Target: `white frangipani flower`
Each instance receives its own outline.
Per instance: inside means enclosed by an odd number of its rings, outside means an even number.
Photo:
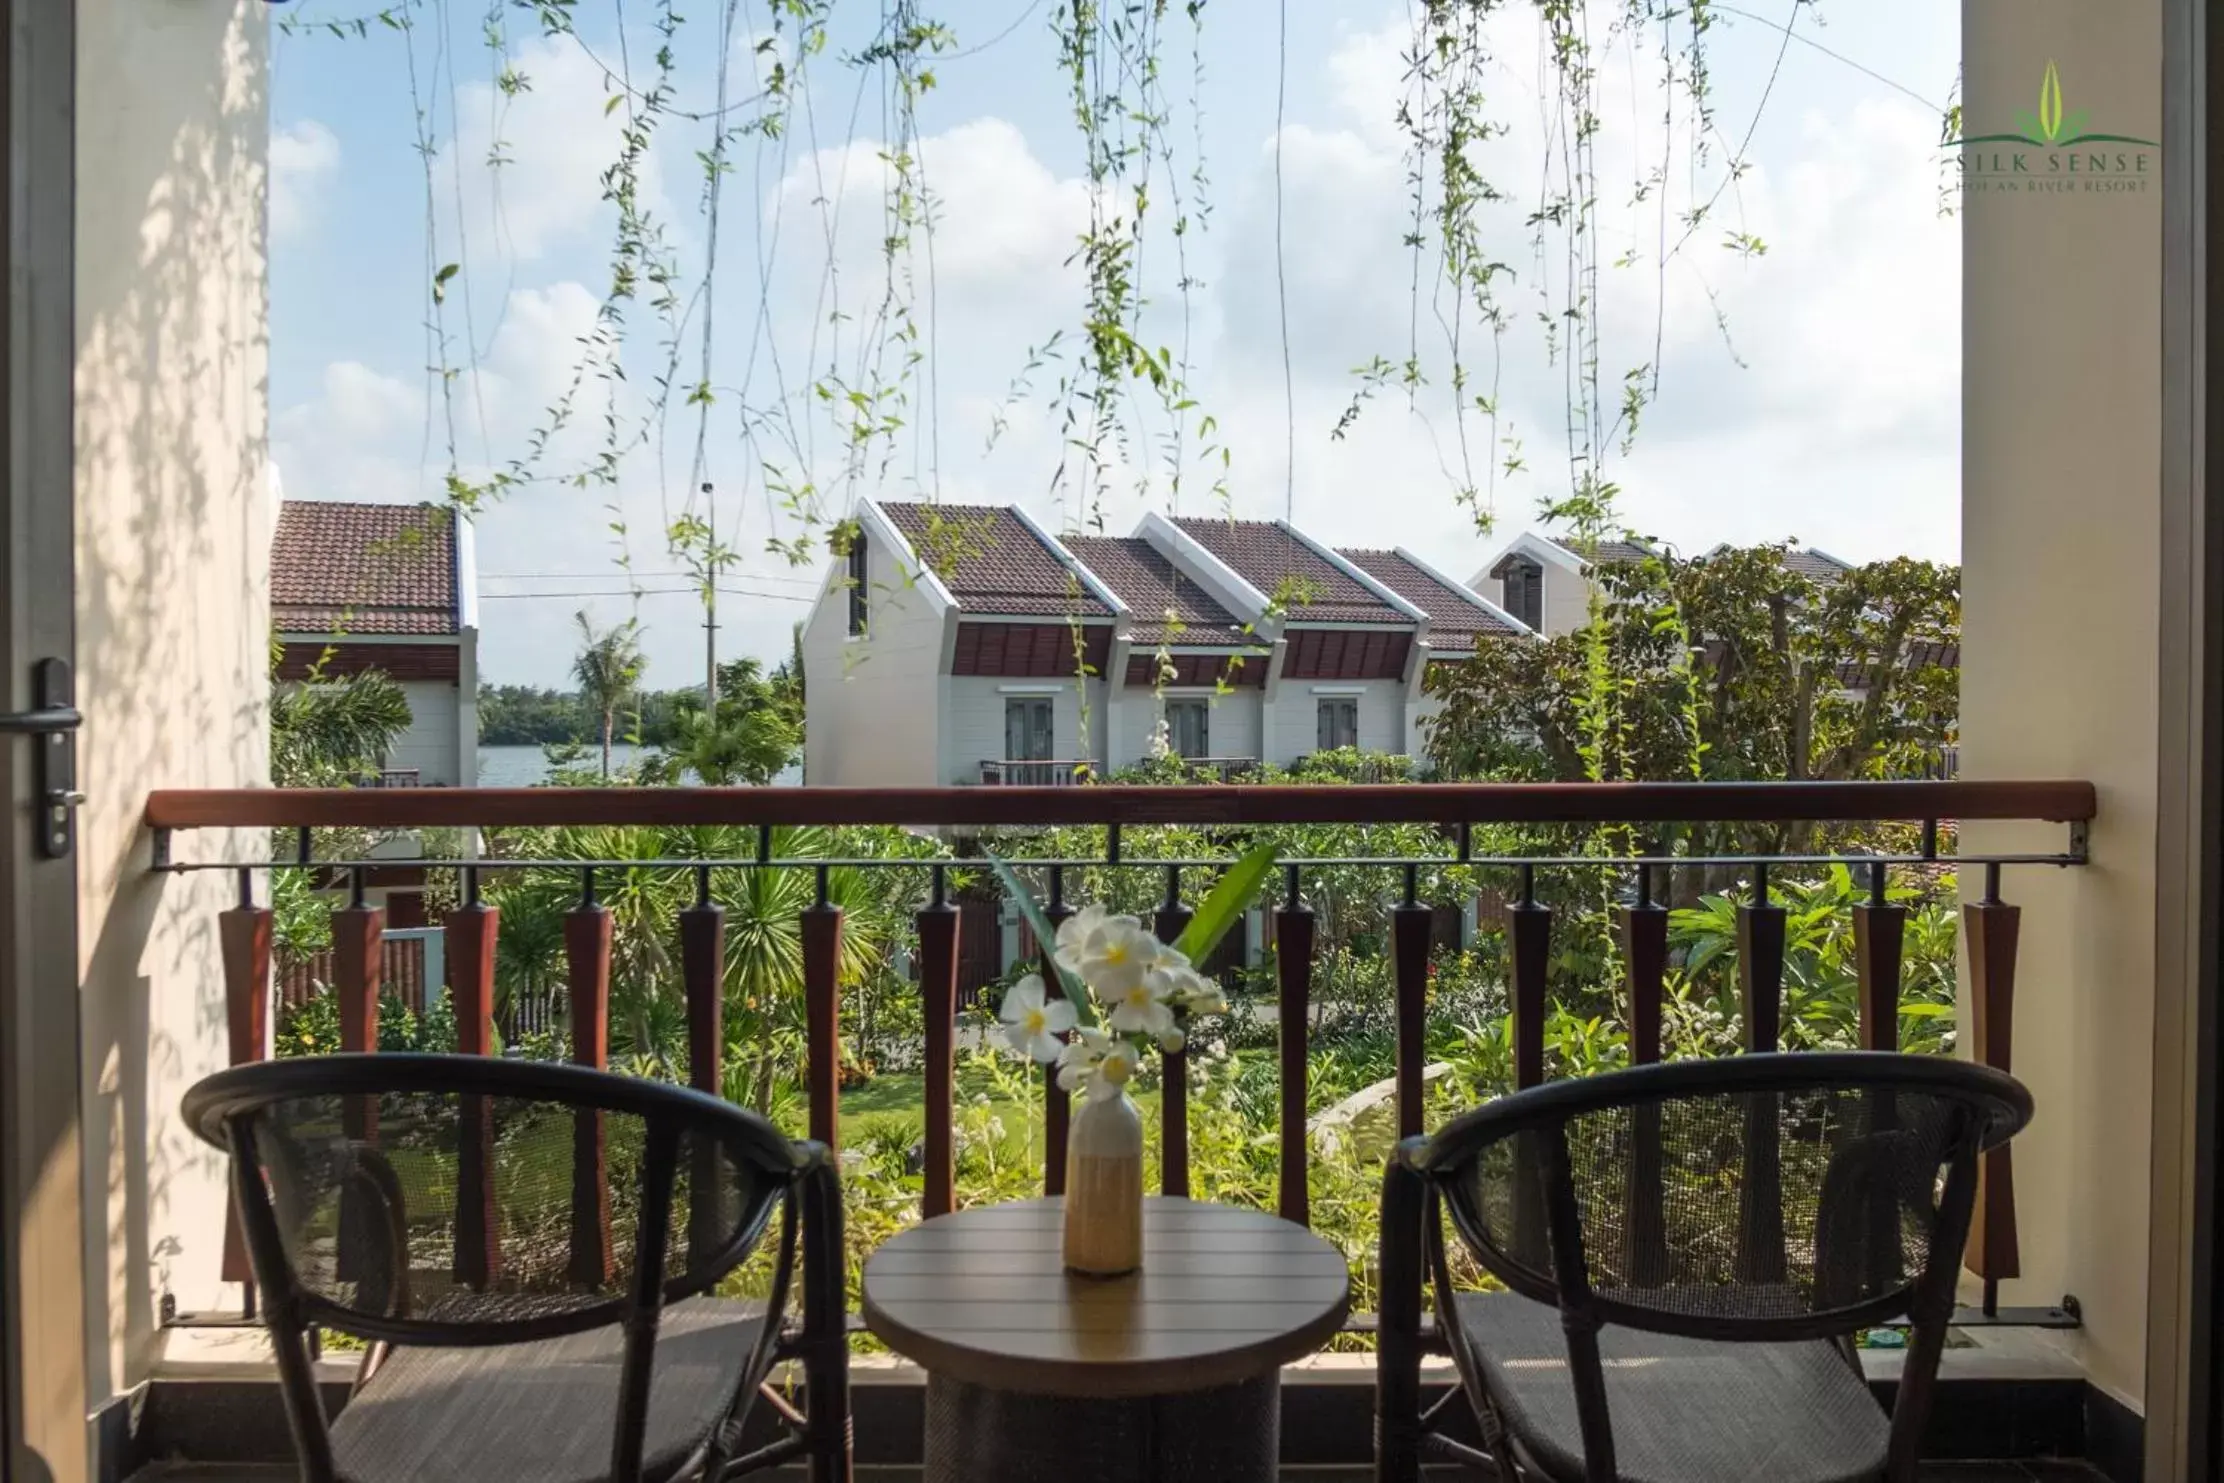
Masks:
[[[1075,1026],[1077,1017],[1075,1006],[1063,998],[1049,999],[1041,976],[1030,974],[1011,987],[998,1010],[1005,1038],[1015,1050],[1043,1064],[1057,1060],[1065,1047],[1057,1037]]]
[[[1126,990],[1110,1001],[1109,1024],[1116,1031],[1141,1034],[1155,1039],[1174,1028],[1174,1010],[1161,996],[1155,975],[1141,974]]]
[[[1186,1037],[1180,1029],[1176,1028],[1159,1035],[1157,1043],[1160,1050],[1167,1054],[1175,1054],[1182,1051],[1186,1043]]]
[[[1070,1094],[1080,1089],[1094,1074],[1098,1065],[1114,1043],[1111,1036],[1102,1031],[1082,1028],[1061,1049],[1057,1057],[1059,1087]]]
[[[1157,940],[1133,916],[1106,917],[1099,928],[1088,935],[1080,945],[1078,973],[1101,1000],[1116,1003],[1125,999],[1145,978],[1163,950]]]
[[[1104,1053],[1096,1062],[1084,1083],[1084,1093],[1090,1099],[1095,1100],[1115,1095],[1135,1073],[1142,1052],[1129,1040],[1115,1038],[1110,1041]]]
[[[1084,943],[1102,931],[1109,917],[1105,909],[1097,904],[1084,907],[1060,924],[1056,930],[1053,955],[1058,964],[1069,972],[1080,973]]]

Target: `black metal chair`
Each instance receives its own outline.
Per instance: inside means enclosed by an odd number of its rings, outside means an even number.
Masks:
[[[187,1124],[232,1155],[234,1197],[278,1366],[303,1478],[313,1483],[499,1483],[664,1483],[805,1461],[812,1483],[848,1483],[850,1468],[841,1205],[835,1170],[824,1146],[790,1141],[758,1115],[687,1089],[562,1065],[479,1057],[387,1054],[302,1058],[238,1067],[203,1080],[183,1100]],[[331,1329],[370,1341],[347,1404],[328,1422],[311,1365],[311,1329]],[[777,1206],[781,1216],[762,1301],[720,1298],[714,1289],[758,1248]],[[742,1426],[761,1389],[783,1432],[743,1457]],[[796,1408],[764,1383],[777,1359],[801,1360],[804,1405]],[[799,1242],[803,1249],[801,1326],[785,1323]]]
[[[1836,1483],[1912,1479],[1976,1197],[1978,1155],[2018,1132],[2032,1114],[2030,1096],[2013,1078],[1980,1066],[1937,1058],[1856,1052],[1753,1055],[1651,1066],[1530,1089],[1460,1117],[1431,1138],[1408,1140],[1393,1156],[1384,1189],[1377,1422],[1379,1480],[1412,1483],[1424,1454],[1567,1483]],[[1904,1316],[1911,1324],[1898,1394],[1888,1420],[1864,1382],[1852,1336]],[[1507,1291],[1455,1291],[1442,1214],[1447,1211],[1464,1247]],[[1462,1384],[1422,1415],[1419,1364],[1426,1344],[1450,1353]],[[1435,1424],[1463,1390],[1476,1410],[1487,1453],[1439,1434]],[[1423,1285],[1434,1286],[1435,1332],[1422,1331]]]

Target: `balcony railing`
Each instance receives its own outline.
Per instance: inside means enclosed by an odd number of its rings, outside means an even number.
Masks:
[[[980,764],[980,783],[991,786],[1065,787],[1090,782],[1098,765],[1087,760],[983,759]],[[1167,759],[1201,781],[1233,782],[1257,770],[1258,758],[1230,756],[1198,756]]]
[[[1102,826],[1101,851],[1028,863],[1056,919],[1072,911],[1066,887],[1078,871],[1145,871],[1164,894],[1153,926],[1170,941],[1248,831],[1296,824],[1429,825],[1436,849],[1360,857],[1282,856],[1279,900],[1271,907],[1280,1119],[1276,1208],[1300,1224],[1309,1220],[1308,1049],[1319,939],[1308,891],[1335,872],[1377,872],[1396,897],[1387,932],[1395,1042],[1394,1113],[1399,1136],[1421,1132],[1433,911],[1427,886],[1459,867],[1507,882],[1504,957],[1513,1082],[1524,1087],[1546,1079],[1556,917],[1537,884],[1555,871],[1609,877],[1630,1061],[1661,1058],[1670,956],[1668,895],[1696,872],[1710,891],[1734,892],[1741,1049],[1771,1050],[1784,1044],[1788,914],[1769,878],[1848,866],[1868,895],[1850,909],[1858,982],[1858,1044],[1883,1050],[1897,1046],[1906,906],[1893,900],[1893,880],[1959,867],[1983,881],[1982,897],[1962,906],[1975,1058],[2007,1069],[2019,909],[2001,896],[2008,870],[2081,866],[2095,789],[2083,782],[1816,783],[1146,787],[947,789],[531,789],[162,791],[149,798],[158,870],[235,872],[241,897],[221,918],[234,1061],[257,1059],[269,1043],[273,912],[258,902],[257,876],[305,869],[343,880],[393,860],[316,859],[308,848],[315,828],[485,831],[485,858],[411,862],[460,874],[462,904],[446,916],[447,971],[461,1052],[490,1054],[495,1045],[497,910],[480,899],[479,882],[496,871],[570,871],[580,884],[564,926],[566,1052],[579,1064],[606,1065],[614,929],[596,886],[621,872],[668,871],[693,876],[695,901],[670,921],[686,1009],[689,1081],[716,1094],[724,1089],[725,912],[716,897],[763,870],[805,872],[816,882],[799,920],[808,1134],[838,1143],[844,909],[829,897],[830,870],[914,870],[923,885],[910,955],[924,1003],[922,1217],[953,1209],[959,915],[949,881],[959,859],[783,857],[776,829],[808,825],[887,825],[931,828]],[[565,825],[729,827],[743,848],[727,856],[540,860],[506,855],[501,830]],[[339,1036],[345,1050],[377,1047],[383,913],[357,893],[331,912]],[[1991,1305],[1999,1279],[2015,1273],[2017,1240],[2007,1151],[1992,1153],[1968,1261]],[[1970,854],[1941,849],[1943,820],[2046,820],[2069,826],[2058,852]],[[1165,1058],[1160,1106],[1162,1191],[1180,1196],[1192,1189],[1187,1055]],[[1818,821],[1897,826],[1905,849],[1836,854],[1797,845]],[[276,858],[200,858],[183,834],[202,829],[291,830]],[[1788,848],[1703,853],[1673,847],[1670,825],[1778,829]],[[1164,859],[1122,850],[1123,827],[1199,825],[1212,853]],[[1561,851],[1493,855],[1474,846],[1480,826],[1573,826]],[[1059,1193],[1065,1169],[1068,1098],[1045,1079],[1042,1188]],[[227,1276],[247,1277],[236,1241],[227,1247]]]
[[[1086,782],[1096,765],[1088,760],[1013,759],[983,759],[980,763],[980,783],[987,786],[1024,787],[1070,787]]]

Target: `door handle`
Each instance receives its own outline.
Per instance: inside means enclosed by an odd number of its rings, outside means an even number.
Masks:
[[[49,657],[33,665],[33,708],[22,711],[0,713],[0,734],[30,735],[41,739],[36,758],[35,792],[39,800],[38,846],[42,858],[66,859],[74,847],[75,808],[85,800],[77,789],[75,735],[82,723],[82,714],[74,705],[73,673],[69,661]]]

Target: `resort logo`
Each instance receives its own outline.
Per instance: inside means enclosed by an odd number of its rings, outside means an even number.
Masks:
[[[1964,136],[1947,142],[1958,151],[1961,175],[1966,191],[2044,194],[2083,193],[2144,193],[2157,169],[2158,141],[2091,128],[2089,110],[2067,108],[2058,64],[2049,59],[2040,83],[2036,111],[2017,110],[2013,119],[2016,131]]]

